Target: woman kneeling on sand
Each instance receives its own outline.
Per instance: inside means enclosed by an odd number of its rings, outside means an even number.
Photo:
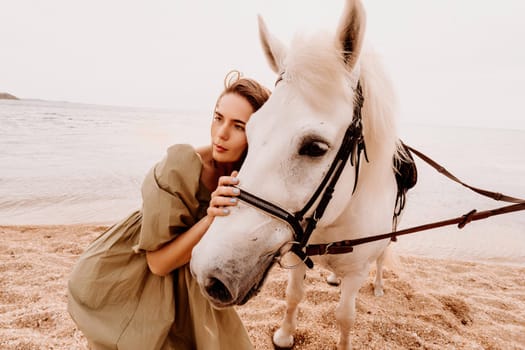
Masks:
[[[73,269],[68,285],[68,312],[94,349],[138,349],[143,350],[166,349],[251,349],[252,345],[241,321],[233,308],[217,310],[202,295],[189,270],[188,264],[192,249],[205,233],[215,216],[228,215],[228,206],[236,205],[235,190],[230,185],[238,183],[235,174],[244,159],[247,149],[245,126],[251,115],[265,103],[271,92],[252,79],[242,78],[237,71],[226,76],[225,88],[216,103],[211,129],[212,145],[195,149],[189,145],[174,145],[167,150],[167,155],[147,174],[142,187],[143,206],[121,222],[111,227],[88,246]]]

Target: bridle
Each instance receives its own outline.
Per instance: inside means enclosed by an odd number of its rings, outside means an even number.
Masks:
[[[362,128],[362,118],[361,111],[364,103],[364,99],[360,82],[358,81],[355,91],[355,101],[352,121],[346,130],[343,140],[331,165],[321,182],[312,196],[301,210],[293,214],[278,206],[244,190],[239,188],[240,192],[238,198],[250,205],[265,212],[270,215],[279,219],[287,223],[294,231],[294,244],[291,249],[309,268],[313,267],[313,263],[306,253],[305,248],[311,235],[315,229],[319,220],[321,219],[332,197],[336,185],[349,159],[351,165],[355,167],[355,180],[352,194],[357,186],[360,164],[361,153],[364,153],[366,161],[368,162]],[[311,214],[305,218],[305,216],[317,201],[317,205]]]

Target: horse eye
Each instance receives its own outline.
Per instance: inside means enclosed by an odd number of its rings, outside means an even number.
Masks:
[[[309,141],[304,143],[301,147],[299,151],[299,155],[303,155],[311,157],[318,157],[322,156],[328,151],[329,147],[326,143],[319,141]]]

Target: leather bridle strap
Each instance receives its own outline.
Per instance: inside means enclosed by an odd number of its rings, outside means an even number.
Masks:
[[[333,173],[338,165],[338,160],[344,160],[343,167],[351,154],[354,156],[350,158],[351,162],[351,165],[357,165],[356,172],[356,176],[354,184],[354,192],[357,185],[358,173],[359,169],[358,165],[361,151],[364,151],[366,160],[368,161],[362,130],[362,118],[361,111],[364,103],[364,99],[360,82],[358,82],[355,96],[356,100],[355,102],[352,121],[345,133],[343,140],[336,156],[327,173],[310,199],[300,211],[295,214],[300,222],[306,214],[317,200],[325,188]]]
[[[286,222],[291,226],[294,231],[295,236],[302,236],[304,232],[300,222],[294,215],[283,209],[269,202],[250,193],[243,189],[237,188],[241,191],[237,198],[251,205],[256,208],[261,210],[273,216]]]
[[[465,187],[477,193],[482,195],[493,199],[499,201],[503,201],[511,203],[524,203],[525,201],[524,199],[517,198],[506,195],[499,193],[477,188],[469,185],[465,183],[452,174],[446,169],[442,166],[421,152],[407,145],[405,145],[408,149],[440,173],[447,177],[453,181],[460,184]]]
[[[388,233],[365,237],[356,239],[346,240],[323,244],[308,245],[305,247],[306,255],[311,256],[315,255],[334,254],[342,254],[352,252],[355,246],[389,238],[395,241],[397,236],[405,235],[418,232],[437,228],[450,225],[458,224],[458,228],[463,228],[467,223],[488,218],[492,216],[500,215],[518,211],[525,210],[525,202],[514,204],[489,210],[477,212],[475,209],[462,216],[454,218],[413,227]]]

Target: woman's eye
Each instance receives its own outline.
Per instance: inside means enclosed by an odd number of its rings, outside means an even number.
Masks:
[[[244,131],[245,129],[246,128],[242,125],[235,125],[235,129],[236,129],[240,131]]]
[[[319,141],[309,141],[304,143],[301,147],[299,151],[299,155],[303,155],[311,157],[318,157],[322,156],[328,151],[329,147],[326,143]]]

